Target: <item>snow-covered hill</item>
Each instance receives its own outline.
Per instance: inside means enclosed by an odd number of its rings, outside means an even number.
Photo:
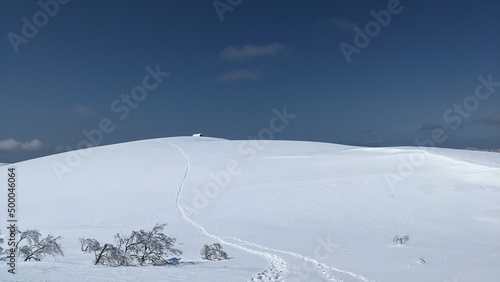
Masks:
[[[94,148],[90,151],[65,153],[14,164],[18,171],[18,214],[20,230],[37,229],[43,234],[61,235],[64,257],[47,257],[43,262],[18,262],[16,276],[7,273],[6,262],[0,264],[0,281],[345,281],[500,281],[500,154],[496,153],[413,147],[389,148],[367,148],[308,142],[276,141],[232,141],[214,138],[178,137],[147,140]],[[102,242],[112,242],[114,234],[152,228],[157,222],[168,223],[164,233],[177,239],[183,264],[177,267],[109,267],[92,265],[93,254],[81,254],[78,237],[95,238]],[[201,261],[199,252],[203,245],[219,241],[232,259],[218,262]],[[410,235],[408,246],[392,245],[394,235]],[[0,168],[1,191],[6,191],[7,165]],[[3,208],[0,214],[1,226],[6,226],[6,212]],[[1,207],[7,203],[7,192],[0,192]],[[7,230],[0,226],[4,239]]]

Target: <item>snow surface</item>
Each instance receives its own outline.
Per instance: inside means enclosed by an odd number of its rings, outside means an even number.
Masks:
[[[234,141],[212,138],[177,137],[146,140],[88,149],[81,161],[66,160],[74,151],[14,164],[19,172],[18,215],[20,230],[37,229],[43,234],[61,235],[64,257],[47,257],[41,262],[18,262],[16,275],[8,274],[5,260],[0,262],[0,281],[314,281],[500,281],[500,157],[498,153],[414,147],[386,148],[365,148],[322,143],[285,141]],[[112,242],[115,234],[150,228],[162,222],[168,223],[164,233],[177,239],[177,247],[183,251],[180,267],[109,267],[92,265],[93,255],[80,252],[78,237],[97,238],[101,243]],[[232,259],[218,262],[201,261],[199,252],[203,245],[219,242]],[[75,166],[59,181],[53,169],[55,163]],[[394,246],[391,239],[397,234],[411,236],[407,246]],[[6,191],[7,166],[0,168],[1,191]],[[396,185],[390,186],[387,178],[388,172],[402,177]],[[6,211],[2,208],[0,215],[1,226],[6,226]],[[0,192],[0,203],[7,203],[7,192]],[[0,226],[4,239],[7,230]],[[410,171],[404,169],[412,161]],[[425,259],[425,264],[418,262],[421,257]]]

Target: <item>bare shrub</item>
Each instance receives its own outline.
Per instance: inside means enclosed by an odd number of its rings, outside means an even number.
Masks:
[[[152,230],[148,231],[141,230],[135,231],[128,235],[115,234],[115,245],[106,243],[103,247],[96,239],[86,239],[80,238],[81,250],[88,253],[94,253],[95,257],[94,264],[100,264],[109,266],[128,265],[164,265],[169,264],[168,256],[172,254],[179,255],[183,253],[174,247],[176,239],[167,236],[161,232],[167,224],[157,224]]]
[[[27,230],[23,232],[19,231],[17,232],[21,234],[19,240],[16,244],[16,248],[19,250],[19,254],[25,258],[24,261],[28,261],[32,259],[39,261],[46,255],[50,255],[54,256],[59,255],[64,256],[60,245],[58,241],[62,236],[54,237],[50,234],[46,237],[42,239],[41,233],[37,230]]]
[[[222,247],[219,243],[215,243],[211,245],[206,245],[201,249],[200,254],[202,255],[202,259],[210,260],[214,261],[215,260],[221,260],[228,259],[227,252],[226,254],[223,250],[222,252]]]
[[[393,243],[396,245],[406,245],[410,238],[409,235],[399,236],[400,235],[395,235],[393,238]]]

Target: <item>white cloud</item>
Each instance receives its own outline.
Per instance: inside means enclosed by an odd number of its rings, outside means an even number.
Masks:
[[[227,47],[223,50],[220,53],[221,58],[231,60],[238,60],[257,57],[272,56],[276,55],[277,53],[286,49],[285,45],[276,43],[266,44],[268,45],[257,46],[249,44],[244,46],[240,48],[232,46]]]
[[[88,107],[82,104],[76,104],[73,109],[73,113],[77,116],[90,116],[94,114],[95,112],[95,111]]]
[[[4,140],[0,140],[0,150],[9,151],[16,150],[33,151],[41,149],[43,146],[42,142],[40,140],[36,139],[26,142],[19,142],[11,138]]]
[[[243,69],[239,69],[233,71],[227,72],[221,75],[216,78],[216,81],[221,82],[226,82],[238,80],[246,80],[250,79],[254,80],[259,78],[260,76],[259,72]]]
[[[18,148],[20,143],[16,141],[13,139],[8,139],[4,140],[0,140],[0,150],[13,150]]]

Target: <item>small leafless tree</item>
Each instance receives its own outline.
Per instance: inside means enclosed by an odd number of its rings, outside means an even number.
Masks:
[[[98,251],[100,248],[100,244],[97,240],[93,239],[89,239],[79,238],[79,239],[81,246],[81,251],[89,253],[92,252]]]
[[[96,264],[98,263],[110,266],[118,266],[126,264],[126,258],[123,252],[112,244],[105,244],[100,252],[96,258]]]
[[[401,245],[405,244],[406,245],[410,238],[408,235],[401,236],[397,235],[395,235],[393,239],[393,243],[397,245]]]
[[[219,243],[215,243],[211,245],[204,245],[204,246],[200,251],[201,256],[202,254],[202,259],[210,260],[214,261],[215,260],[221,260],[228,259],[227,252],[226,254],[223,250],[222,252],[222,247]]]
[[[96,254],[94,264],[101,264],[110,266],[125,265],[164,265],[169,264],[167,257],[172,254],[179,255],[183,253],[174,247],[176,239],[167,236],[161,232],[167,224],[158,224],[150,231],[134,231],[129,235],[115,234],[115,240],[116,246],[111,244],[100,245],[98,241],[94,239],[80,239],[81,247],[82,251]]]
[[[96,239],[87,239],[81,238],[79,239],[81,246],[81,251],[88,253],[94,253],[95,257],[94,261],[94,265],[100,264],[110,266],[117,266],[125,264],[125,257],[121,251],[111,244],[107,244],[107,243],[102,246],[100,244]]]
[[[54,256],[59,255],[64,256],[60,245],[58,241],[62,236],[54,237],[50,234],[46,237],[42,239],[41,233],[37,230],[27,230],[23,232],[19,231],[17,232],[20,234],[20,238],[15,247],[19,250],[19,254],[25,258],[24,262],[33,259],[39,261],[46,255],[50,255]]]
[[[171,254],[179,255],[183,253],[174,247],[176,239],[167,236],[161,232],[167,224],[158,224],[150,231],[146,231],[142,230],[138,231],[133,231],[130,235],[126,236],[118,234],[115,235],[115,240],[119,249],[123,251],[128,260],[129,263],[137,265],[163,265],[167,264],[167,257]]]

